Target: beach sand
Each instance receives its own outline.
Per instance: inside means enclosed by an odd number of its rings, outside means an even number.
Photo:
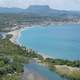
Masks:
[[[50,56],[40,52],[37,53],[41,55],[42,55],[44,59],[49,58],[53,58],[54,60],[54,58]]]
[[[19,39],[21,35],[21,32],[27,29],[32,28],[30,27],[24,27],[26,28],[21,28],[21,29],[9,32],[6,34],[11,34],[12,36],[10,39],[10,41],[16,44],[18,44],[17,40],[18,41],[17,39]],[[20,44],[19,43],[19,45],[20,45]]]
[[[16,31],[12,31],[7,34],[11,34],[12,36],[10,39],[10,41],[16,44],[16,40],[20,35],[20,30],[14,30]]]

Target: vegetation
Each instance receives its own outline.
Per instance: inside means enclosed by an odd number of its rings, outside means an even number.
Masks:
[[[20,80],[21,78],[20,74],[15,74],[17,73],[13,74],[9,75],[11,74],[7,75],[5,75],[2,77],[0,77],[0,80]]]
[[[58,59],[46,58],[45,61],[46,62],[50,64],[57,65],[65,65],[73,67],[80,67],[80,60],[74,61],[66,60]]]
[[[11,35],[6,35],[8,36],[4,39],[2,39],[2,35],[0,33],[0,80],[20,80],[21,76],[20,78],[20,74],[24,71],[23,66],[25,63],[29,63],[29,59],[30,60],[34,58],[37,58],[43,62],[45,62],[47,65],[48,63],[48,65],[50,69],[54,69],[54,65],[65,65],[73,67],[78,67],[78,68],[80,67],[80,63],[79,59],[78,61],[73,61],[58,59],[56,59],[46,58],[44,61],[43,57],[36,52],[31,49],[27,49],[24,47],[20,46],[16,44],[13,44],[9,39],[13,36]],[[64,23],[75,22],[77,23],[80,19],[80,18],[76,18],[76,16],[74,20],[74,18],[69,19],[67,18],[57,17],[44,16],[40,16],[33,14],[19,14],[21,13],[17,14],[11,13],[7,14],[8,13],[4,14],[0,14],[0,32],[7,32],[13,30],[18,29],[25,26],[25,25],[27,26],[31,26],[37,24],[43,24],[47,25],[53,23],[53,24],[60,23]],[[69,77],[72,79],[77,80],[79,79],[80,80],[80,72],[78,73],[77,71],[77,73],[73,71],[72,74],[70,71],[69,74],[66,76]],[[62,70],[60,71],[59,69],[60,73],[62,71],[61,76],[62,75],[66,73],[63,73],[66,71],[64,70],[65,71]]]
[[[69,23],[79,23],[80,19],[80,18],[76,17],[66,17],[62,16],[62,15],[58,17],[56,16],[53,17],[49,16],[40,16],[35,14],[31,14],[25,13],[27,14],[23,13],[24,14],[16,13],[5,13],[1,14],[0,12],[0,33],[2,31],[7,32],[13,30],[18,29],[25,26],[26,25],[27,26],[38,25],[36,24],[41,25],[39,24],[43,25],[41,24],[47,25],[53,23],[51,24],[56,24],[60,23],[58,24]]]
[[[52,70],[53,70],[60,74],[61,76],[69,78],[71,80],[80,80],[80,61],[79,60],[75,61],[66,60],[58,59],[47,58],[43,61],[47,64],[48,64],[49,69]]]
[[[63,65],[56,65],[55,68],[57,73],[59,73],[62,77],[66,77],[70,80],[80,80],[80,69],[79,68],[71,67],[65,65],[61,66]]]
[[[18,45],[13,43],[9,40],[12,36],[13,35],[7,35],[5,39],[1,39],[0,37],[0,80],[20,80],[20,74],[24,71],[23,66],[25,63],[29,63],[29,59],[30,60],[34,58],[36,58],[49,65],[47,66],[51,69],[55,69],[54,65],[65,65],[73,67],[75,67],[79,68],[80,67],[80,63],[79,59],[78,61],[71,61],[67,60],[57,59],[48,58],[44,59],[41,55],[37,54],[37,52],[36,52],[31,49],[27,49],[24,47],[22,47]],[[69,74],[66,75],[65,73],[65,77],[66,76],[73,80],[79,80],[80,78],[80,72],[78,71],[79,72],[74,71],[72,72],[69,70],[70,71]],[[58,73],[60,70],[60,73],[63,77],[64,75],[65,69],[56,69]]]
[[[0,80],[2,79],[3,80],[19,80],[21,79],[17,79],[21,76],[19,74],[23,72],[24,71],[23,67],[24,69],[23,65],[29,63],[29,59],[30,60],[33,58],[43,59],[43,57],[37,54],[36,53],[36,52],[31,49],[26,49],[25,47],[21,47],[18,45],[13,43],[8,39],[12,36],[10,35],[9,35],[4,39],[0,39]],[[17,74],[19,75],[16,75]],[[15,78],[12,78],[13,77]]]

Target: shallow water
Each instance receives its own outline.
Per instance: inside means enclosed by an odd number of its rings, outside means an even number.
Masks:
[[[50,25],[45,27],[43,26],[36,26],[27,30],[27,29],[22,32],[21,35],[21,36],[18,41],[23,45],[25,46],[33,49],[40,52],[40,53],[44,53],[46,55],[50,56],[54,58],[58,58],[65,59],[76,60],[80,58],[80,25],[71,25],[73,24],[69,25],[65,24],[66,25]]]
[[[5,38],[6,34],[5,32],[0,32],[0,38],[3,38],[1,37]]]
[[[27,80],[25,79],[29,80],[26,78],[30,75],[32,74],[34,76],[32,77],[36,79],[35,80],[69,80],[64,78],[63,78],[58,75],[57,73],[53,72],[46,68],[35,63],[30,63],[32,64],[25,65],[24,70],[24,74],[23,75],[24,79],[22,80]],[[35,79],[31,79],[33,80]],[[37,73],[37,74],[36,75],[36,73]],[[36,77],[35,78],[35,76],[36,76]],[[37,77],[38,77],[38,78],[37,79]],[[39,78],[40,78],[41,79],[39,79]],[[28,76],[27,76],[27,75],[28,75]]]

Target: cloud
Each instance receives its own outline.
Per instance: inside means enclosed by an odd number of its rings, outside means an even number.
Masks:
[[[29,6],[29,3],[28,5],[27,0],[0,0],[0,6],[3,7],[17,7],[24,8]]]
[[[80,10],[80,0],[0,0],[0,7],[15,7],[26,8],[31,5],[48,5],[52,8],[55,9],[68,10]]]
[[[63,9],[70,10],[80,10],[80,0],[49,0],[49,6],[52,8],[60,9],[65,10]]]

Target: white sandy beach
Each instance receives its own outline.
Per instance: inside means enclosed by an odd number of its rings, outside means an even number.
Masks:
[[[14,30],[16,31],[12,31],[7,34],[11,34],[12,36],[10,39],[11,42],[16,43],[16,39],[20,36],[20,30]]]
[[[12,31],[6,34],[10,34],[13,35],[10,40],[12,42],[16,44],[18,44],[17,41],[17,39],[19,39],[21,35],[21,32],[27,29],[32,28],[30,27],[24,27],[26,28],[22,28],[18,30]]]
[[[44,59],[49,58],[53,58],[54,60],[54,58],[50,56],[40,52],[37,53],[41,55],[42,55]]]

